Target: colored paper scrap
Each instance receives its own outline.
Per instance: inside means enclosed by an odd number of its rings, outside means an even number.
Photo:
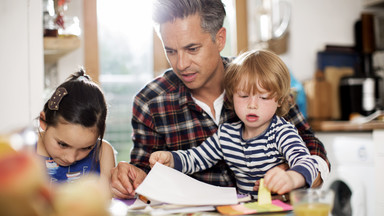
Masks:
[[[271,194],[271,192],[265,187],[264,183],[264,179],[262,177],[260,180],[260,184],[258,192],[258,204],[261,205],[270,205],[272,201]]]
[[[257,201],[253,202],[243,203],[235,205],[233,205],[217,206],[216,208],[221,214],[230,215],[237,215],[252,214],[263,213],[278,212],[291,211],[293,207],[289,204],[285,203],[280,200],[272,200],[271,204],[269,204],[259,205]]]

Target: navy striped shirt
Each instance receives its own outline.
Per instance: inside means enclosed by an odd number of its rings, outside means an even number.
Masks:
[[[221,125],[216,133],[199,146],[188,150],[181,150],[172,152],[174,157],[175,164],[175,168],[187,174],[191,174],[197,172],[207,169],[213,166],[220,160],[224,160],[235,175],[238,189],[240,193],[257,194],[253,189],[255,182],[264,176],[267,171],[276,166],[283,163],[288,163],[290,170],[294,170],[304,176],[307,186],[311,186],[318,173],[317,164],[316,160],[311,157],[309,152],[294,126],[282,118],[275,115],[272,120],[267,130],[259,136],[246,140],[242,139],[242,129],[244,126],[242,122],[230,123],[225,123]]]

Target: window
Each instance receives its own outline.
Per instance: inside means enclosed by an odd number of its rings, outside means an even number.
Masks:
[[[105,137],[116,149],[119,153],[117,157],[117,161],[130,161],[130,150],[132,147],[131,132],[131,118],[133,97],[145,84],[153,78],[153,68],[152,29],[151,10],[151,1],[137,1],[115,0],[113,2],[106,0],[97,0],[99,48],[100,74],[100,83],[105,93],[107,102],[109,106],[109,111],[107,119],[107,127]]]

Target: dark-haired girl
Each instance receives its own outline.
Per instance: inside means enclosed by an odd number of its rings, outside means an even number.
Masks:
[[[50,177],[51,182],[71,182],[88,173],[94,173],[100,176],[104,180],[109,181],[111,168],[115,167],[115,156],[113,147],[107,141],[103,140],[105,128],[107,111],[107,107],[103,93],[97,84],[92,81],[89,76],[85,74],[84,70],[80,70],[72,75],[63,83],[57,88],[51,97],[46,103],[42,112],[40,113],[39,120],[41,130],[37,145],[37,154],[42,156],[45,161],[46,167]]]

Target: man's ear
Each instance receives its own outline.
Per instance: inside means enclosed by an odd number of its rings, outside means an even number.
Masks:
[[[39,125],[41,129],[45,131],[47,127],[46,121],[45,114],[42,110],[40,113],[39,120]]]
[[[216,43],[220,52],[224,49],[226,42],[226,28],[223,27],[217,32],[216,37]]]

